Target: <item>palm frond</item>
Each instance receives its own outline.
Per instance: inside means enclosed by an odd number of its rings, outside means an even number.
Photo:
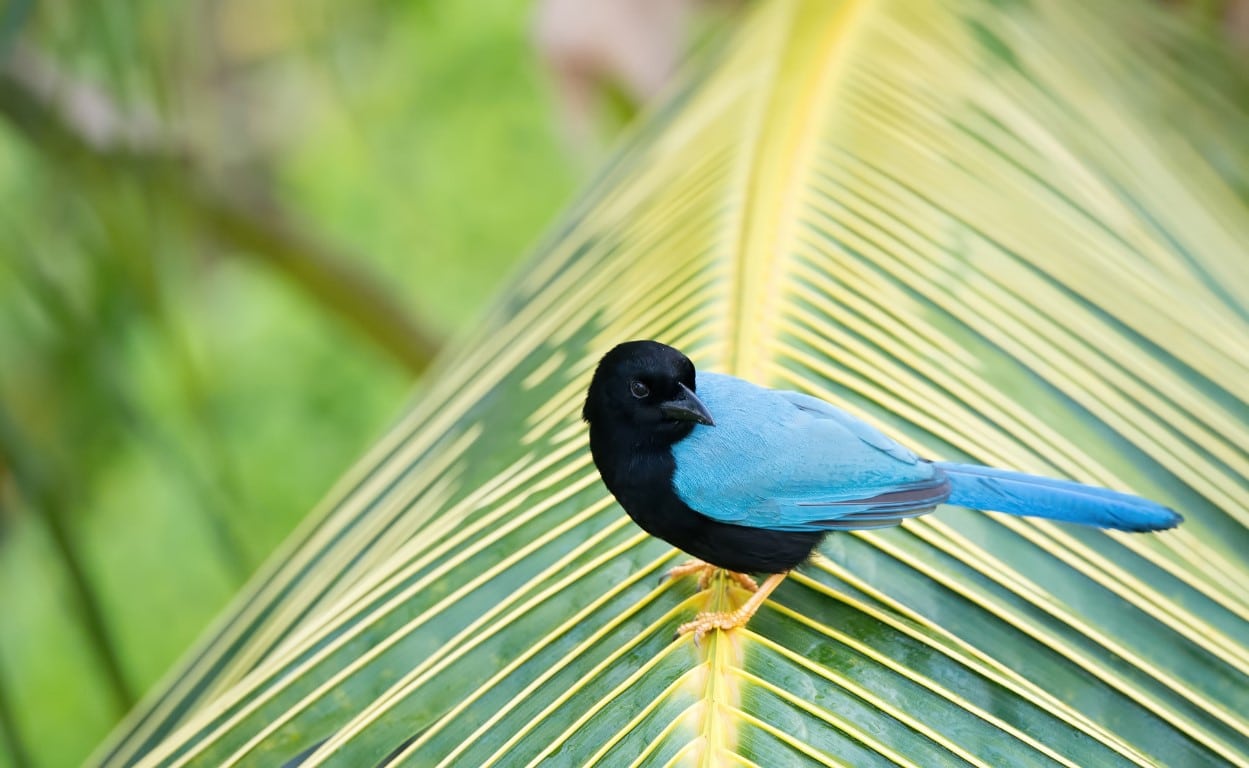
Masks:
[[[179,671],[101,754],[103,765],[267,764],[564,765],[1249,765],[1248,567],[1249,299],[1247,152],[1233,137],[1249,135],[1242,81],[1212,81],[1211,52],[1166,17],[1134,3],[1042,4],[955,0],[926,4],[778,0],[760,5],[735,39],[643,125],[476,332],[459,340],[406,418],[357,466]],[[932,456],[975,460],[1134,490],[1182,509],[1189,522],[1167,535],[1131,536],[948,509],[889,531],[831,535],[819,560],[782,588],[747,629],[713,636],[700,648],[671,634],[695,610],[736,597],[724,583],[696,596],[692,584],[655,582],[678,553],[634,529],[598,482],[577,416],[590,368],[610,344],[654,336],[687,350],[699,365],[835,400]]]

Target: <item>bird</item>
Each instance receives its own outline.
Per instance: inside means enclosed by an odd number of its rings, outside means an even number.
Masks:
[[[945,504],[1133,532],[1160,531],[1180,525],[1183,516],[1161,504],[1119,491],[986,466],[925,459],[849,412],[811,395],[768,388],[730,375],[698,370],[681,351],[655,340],[636,340],[617,344],[601,358],[591,378],[581,415],[588,424],[590,454],[605,486],[637,525],[695,559],[668,572],[670,578],[698,572],[702,588],[716,568],[753,593],[737,610],[701,613],[678,628],[678,636],[692,633],[695,642],[713,629],[728,630],[744,626],[789,572],[810,558],[825,536],[835,532],[889,527]],[[767,575],[760,585],[749,574]]]

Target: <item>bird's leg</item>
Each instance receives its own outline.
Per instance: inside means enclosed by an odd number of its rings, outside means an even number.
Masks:
[[[695,559],[674,567],[666,572],[665,579],[673,579],[696,573],[699,575],[698,587],[700,591],[706,590],[716,570],[722,570],[708,563]],[[754,592],[758,590],[758,584],[747,574],[724,570],[725,575],[747,591]]]
[[[740,608],[732,611],[700,613],[691,621],[681,625],[678,629],[678,636],[693,632],[696,645],[701,640],[702,636],[712,629],[728,630],[743,626],[748,622],[767,598],[786,577],[788,571],[770,575]]]
[[[726,570],[724,570],[725,575],[744,589],[753,593],[758,591],[759,587],[758,583],[750,576],[744,573]]]

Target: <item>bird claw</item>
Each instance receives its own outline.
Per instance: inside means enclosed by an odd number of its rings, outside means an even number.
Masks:
[[[677,630],[677,637],[692,633],[695,646],[699,646],[702,638],[710,631],[715,629],[728,631],[744,626],[750,619],[754,611],[747,612],[740,610],[725,612],[705,612],[697,614],[694,619],[679,626]]]
[[[717,571],[723,570],[724,574],[738,585],[752,593],[758,591],[758,585],[753,578],[746,574],[725,570],[699,560],[692,560],[669,569],[661,578],[660,582],[696,573],[699,575],[698,584],[699,591],[705,591],[708,587],[712,578]]]
[[[767,598],[787,576],[787,571],[770,575],[739,608],[729,611],[705,612],[697,614],[693,620],[678,626],[677,637],[692,633],[695,646],[699,645],[703,635],[712,630],[732,630],[745,626],[755,614]]]
[[[744,589],[752,593],[758,592],[759,586],[755,579],[744,573],[729,571],[725,571],[726,575]]]
[[[674,639],[692,633],[695,646],[699,647],[703,637],[713,629],[729,630],[745,625],[755,610],[744,611],[740,609],[735,611],[725,612],[704,612],[697,615],[694,620],[680,625]],[[678,578],[697,573],[699,591],[706,591],[709,587],[712,579],[719,571],[731,582],[752,593],[758,593],[759,587],[755,580],[748,575],[719,568],[699,560],[692,560],[668,570],[661,580]]]

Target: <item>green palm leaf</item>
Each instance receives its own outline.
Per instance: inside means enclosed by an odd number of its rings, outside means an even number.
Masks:
[[[105,765],[378,765],[760,765],[1249,765],[1249,508],[1249,358],[1249,260],[1246,90],[1170,21],[1135,3],[776,1],[762,4],[698,78],[647,121],[477,331],[455,345],[408,416],[355,469],[185,664],[101,753]],[[819,559],[785,584],[745,630],[712,635],[698,648],[672,630],[699,609],[741,599],[720,581],[699,595],[692,584],[657,581],[680,554],[636,530],[605,492],[589,459],[579,408],[592,364],[613,342],[654,336],[686,349],[699,365],[839,401],[929,455],[982,461],[1132,489],[1183,509],[1189,521],[1174,533],[1139,537],[947,508],[894,530],[830,536]]]

